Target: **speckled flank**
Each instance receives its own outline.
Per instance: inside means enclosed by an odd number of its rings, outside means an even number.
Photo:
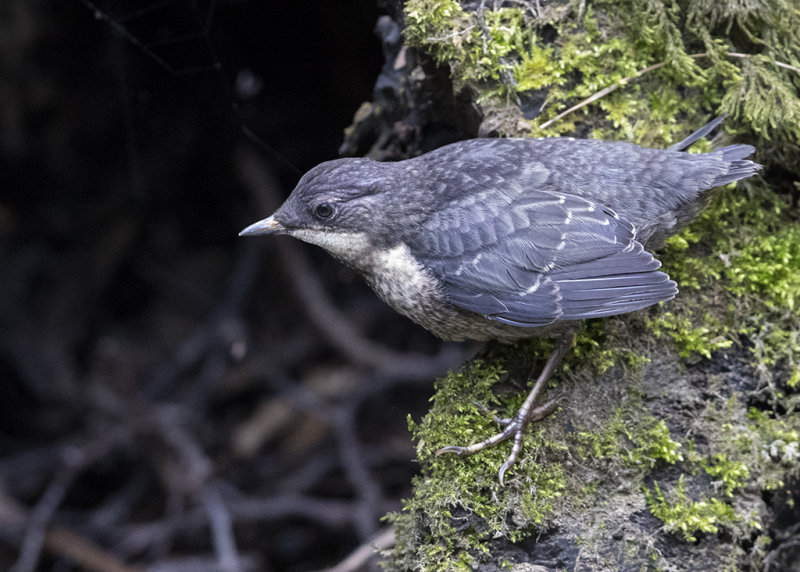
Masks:
[[[365,274],[366,281],[383,300],[398,312],[436,333],[443,331],[441,322],[457,320],[456,310],[448,302],[441,291],[438,282],[411,254],[407,245],[401,243],[391,248],[375,252],[370,261],[370,267]]]
[[[388,249],[375,249],[370,246],[367,236],[363,233],[331,232],[303,229],[290,231],[291,235],[306,242],[325,248],[329,253],[358,271],[378,296],[396,311],[424,327],[439,337],[450,341],[499,339],[506,341],[548,333],[549,329],[512,327],[476,314],[458,309],[447,300],[437,280],[413,258],[407,245],[401,243]]]

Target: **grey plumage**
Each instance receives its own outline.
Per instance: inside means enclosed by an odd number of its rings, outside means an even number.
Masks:
[[[289,198],[272,217],[244,230],[242,235],[269,231],[289,234],[321,246],[358,271],[387,303],[444,339],[513,339],[545,332],[560,323],[633,311],[674,297],[678,290],[647,249],[657,246],[699,212],[706,199],[704,191],[753,175],[761,166],[744,158],[755,150],[747,145],[733,145],[699,155],[682,151],[717,125],[719,118],[669,149],[646,149],[630,143],[568,139],[476,139],[455,143],[416,158],[392,163],[378,163],[365,159],[342,159],[321,164],[305,175]]]
[[[626,313],[675,297],[677,288],[646,248],[654,248],[696,215],[706,201],[706,190],[753,175],[761,166],[745,158],[755,150],[747,145],[730,145],[705,154],[688,154],[683,150],[720,124],[721,117],[666,150],[647,149],[629,143],[566,139],[478,139],[451,144],[414,159],[392,163],[377,163],[364,159],[342,159],[321,164],[308,172],[276,214],[245,229],[241,234],[281,233],[318,245],[363,274],[371,288],[393,308],[444,339],[511,340],[566,328],[577,320]],[[552,413],[556,402],[536,404],[554,369],[571,345],[571,335],[562,335],[523,404],[499,433],[469,446],[444,446],[438,453],[471,454],[513,437],[511,452],[499,471],[500,483],[521,452],[525,425]]]

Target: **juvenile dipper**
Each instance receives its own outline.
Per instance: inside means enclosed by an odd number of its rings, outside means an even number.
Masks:
[[[553,403],[533,407],[553,369],[571,346],[575,321],[631,312],[674,297],[678,289],[646,247],[656,247],[701,211],[706,198],[704,191],[753,175],[761,166],[745,158],[755,150],[750,145],[731,145],[700,155],[683,151],[718,125],[722,116],[666,150],[648,149],[630,143],[566,138],[530,139],[475,139],[454,143],[411,159],[389,163],[360,158],[345,158],[322,163],[305,174],[282,206],[271,216],[244,229],[239,235],[286,234],[321,247],[361,274],[380,297],[396,310],[445,340],[510,340],[544,334],[557,335],[557,345],[522,407],[497,435],[468,447],[445,447],[439,451],[470,454],[514,436],[511,454],[500,470],[500,479],[520,454],[525,425],[552,412]]]

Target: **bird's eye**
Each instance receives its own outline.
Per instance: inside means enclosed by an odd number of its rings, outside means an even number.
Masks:
[[[334,206],[330,203],[324,202],[317,205],[314,209],[314,213],[316,217],[322,220],[326,220],[331,218],[335,212]]]

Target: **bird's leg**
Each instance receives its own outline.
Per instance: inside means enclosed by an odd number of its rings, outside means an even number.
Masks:
[[[518,457],[521,451],[525,429],[530,422],[541,420],[554,412],[557,406],[557,398],[537,407],[533,407],[544,390],[553,371],[574,343],[574,334],[562,338],[548,359],[533,387],[522,405],[512,419],[495,419],[505,426],[502,431],[480,442],[467,446],[447,446],[438,450],[437,454],[450,452],[459,455],[469,455],[495,445],[513,436],[512,450],[499,471],[499,479],[502,486],[504,473],[511,467]]]

